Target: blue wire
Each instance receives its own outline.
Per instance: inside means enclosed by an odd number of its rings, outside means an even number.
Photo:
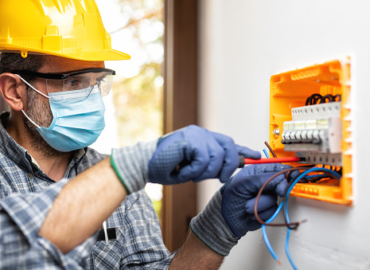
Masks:
[[[313,169],[306,171],[303,175],[303,173],[295,180],[287,194],[287,197],[279,205],[278,208],[272,216],[265,222],[268,224],[273,221],[280,212],[284,204],[287,207],[285,202],[287,202],[287,198],[289,195],[291,190],[294,186],[297,183],[306,175],[311,172],[319,170],[322,171],[322,168],[316,168],[315,170],[311,170]],[[269,241],[266,230],[266,226],[262,225],[261,227],[263,238],[267,248],[274,259],[278,261],[279,260]],[[292,266],[295,270],[297,269],[291,257],[288,246],[290,234],[290,229],[288,228],[287,234],[287,238],[285,246],[286,253],[289,260]],[[324,176],[322,175],[313,175],[309,176],[306,176],[307,179],[317,177]],[[266,157],[269,158],[268,150],[264,149],[263,150],[263,151]],[[287,219],[287,223],[290,223],[288,214],[287,214]],[[333,172],[330,170],[324,169],[331,172]],[[339,177],[340,177],[338,173],[337,175]],[[287,209],[286,207],[286,213],[287,213]]]
[[[262,233],[266,246],[268,249],[270,253],[275,260],[279,260],[278,257],[274,251],[269,241],[266,230],[266,226],[264,225],[261,226]],[[283,202],[281,202],[278,207],[278,208],[275,212],[271,218],[266,221],[267,224],[273,221],[279,213],[281,210],[283,206]]]
[[[271,255],[274,259],[278,261],[279,260],[270,243],[268,238],[265,225],[262,225],[261,228],[263,237],[265,244],[269,251]],[[275,212],[272,217],[269,218],[266,222],[267,224],[273,221],[279,213],[281,210],[283,206],[283,202],[282,201]],[[265,149],[263,149],[263,151],[266,157],[269,158],[268,151]]]
[[[285,197],[285,202],[287,202],[290,193],[295,184],[296,184],[305,176],[308,178],[320,176],[323,176],[321,175],[306,176],[309,173],[313,171],[318,171],[318,170],[322,171],[323,169],[324,168],[313,168],[301,174],[292,184],[289,190],[288,191],[286,199]],[[275,260],[278,260],[278,257],[274,251],[269,241],[266,230],[266,226],[262,224],[261,228],[264,241],[270,253]],[[297,269],[291,257],[288,246],[290,234],[290,230],[288,227],[287,235],[287,239],[285,244],[285,248],[287,256],[292,266],[295,270]],[[280,212],[284,204],[284,200],[279,204],[278,208],[272,216],[266,222],[267,224],[273,221]],[[324,169],[324,170],[329,171],[333,173],[337,176],[339,177],[341,176],[333,171],[326,169]],[[287,223],[290,223],[289,219],[289,215],[287,213]],[[287,203],[285,203],[286,208],[287,207]],[[265,154],[267,153],[264,150]]]
[[[291,229],[287,228],[287,235],[286,239],[285,246],[286,255],[291,265],[294,270],[298,270],[293,261],[289,251],[289,242],[290,230]],[[287,223],[289,223],[289,218],[287,218]]]
[[[339,178],[341,177],[339,174],[334,171],[323,168],[312,168],[308,170],[299,175],[293,182],[289,188],[284,199],[283,200],[284,206],[286,213],[286,223],[290,223],[289,215],[288,214],[288,206],[287,204],[290,193],[295,185],[304,177],[308,174],[315,171],[325,171],[329,172],[333,174]],[[298,270],[294,263],[290,254],[289,249],[289,244],[290,230],[288,226],[287,231],[287,235],[285,244],[285,248],[286,254],[290,263],[294,270]]]

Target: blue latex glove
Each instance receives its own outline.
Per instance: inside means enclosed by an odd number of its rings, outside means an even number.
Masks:
[[[220,134],[212,132],[194,125],[192,125],[159,139],[156,149],[149,163],[149,181],[153,183],[159,183],[165,185],[176,184],[186,182],[191,180],[197,182],[206,179],[215,178],[219,178],[222,183],[226,182],[239,165],[239,154],[249,158],[257,159],[261,158],[260,153],[241,146],[236,145],[230,137]]]
[[[253,231],[260,228],[261,224],[256,219],[254,215],[254,207],[257,194],[264,183],[272,176],[278,172],[291,167],[291,166],[279,164],[262,164],[260,165],[253,165],[245,167],[225,184],[221,189],[222,198],[221,209],[222,216],[233,233],[237,237],[242,237],[249,231]],[[277,195],[283,196],[288,183],[283,173],[269,183],[265,189],[259,200],[258,207],[258,212],[261,219],[266,220],[273,215],[277,208]]]

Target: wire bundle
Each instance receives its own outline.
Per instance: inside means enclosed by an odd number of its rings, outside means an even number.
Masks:
[[[336,102],[341,101],[341,95],[338,94],[333,96],[333,95],[328,94],[324,96],[316,93],[306,99],[305,105],[307,106],[310,105],[314,105],[320,103],[318,104],[326,103],[326,101],[331,102]]]
[[[254,213],[256,218],[258,222],[262,224],[261,228],[263,237],[266,245],[273,258],[281,265],[281,263],[278,257],[272,247],[269,241],[266,230],[266,226],[272,226],[276,227],[283,226],[287,227],[287,233],[285,245],[285,251],[289,261],[292,267],[296,270],[297,268],[294,263],[290,254],[289,245],[290,231],[297,229],[299,225],[306,221],[306,220],[291,223],[290,220],[288,210],[288,202],[289,196],[295,185],[299,182],[305,183],[310,182],[316,182],[325,179],[332,178],[338,183],[341,177],[341,176],[338,172],[325,168],[314,167],[311,166],[290,168],[277,173],[265,182],[259,191],[257,195],[255,204],[254,209]],[[257,208],[260,197],[263,191],[268,184],[269,184],[276,176],[286,173],[286,178],[289,182],[284,197],[282,201],[273,215],[266,222],[261,219],[258,214]],[[283,209],[285,223],[270,223],[275,219],[282,209]],[[291,173],[295,171],[304,171],[298,175],[290,181],[289,181]],[[265,142],[273,156],[277,157],[276,155],[268,144],[269,143]],[[316,173],[313,175],[308,175],[311,173]]]

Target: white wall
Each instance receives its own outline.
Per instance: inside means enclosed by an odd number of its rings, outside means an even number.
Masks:
[[[200,4],[200,71],[200,121],[203,126],[232,136],[237,142],[259,150],[264,149],[263,141],[268,139],[269,101],[269,80],[272,74],[350,55],[352,59],[352,100],[354,107],[354,145],[355,203],[353,207],[347,207],[320,202],[294,198],[290,199],[291,220],[309,219],[290,240],[290,251],[298,269],[370,269],[370,180],[367,174],[370,149],[368,141],[370,108],[368,104],[370,97],[370,1],[312,0],[308,1],[284,0],[202,0]],[[267,251],[260,232],[248,233],[226,259],[222,269],[291,269],[284,252],[284,245],[286,230],[281,228],[270,228],[268,232],[271,242],[284,266],[279,267]],[[203,208],[208,199],[221,186],[216,181],[201,183],[198,196],[201,203],[199,210]]]

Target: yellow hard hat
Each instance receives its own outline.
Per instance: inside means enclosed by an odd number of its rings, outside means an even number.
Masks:
[[[20,52],[23,57],[27,57],[28,53],[39,54],[45,54],[80,60],[93,61],[126,60],[132,58],[128,54],[115,50],[111,49],[111,37],[105,29],[103,25],[99,11],[94,0],[0,0],[0,51],[3,52],[7,51]]]

